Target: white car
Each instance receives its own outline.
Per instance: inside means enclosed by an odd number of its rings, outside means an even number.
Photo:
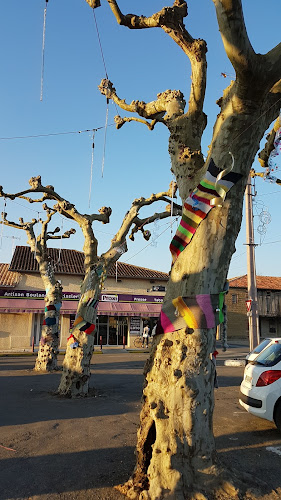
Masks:
[[[244,371],[244,377],[240,387],[239,403],[250,413],[254,415],[274,422],[277,428],[281,431],[281,338],[276,338],[271,340],[258,356],[247,364]]]
[[[246,364],[251,361],[255,359],[262,351],[264,349],[268,346],[268,344],[273,342],[276,339],[269,338],[267,338],[265,339],[249,353],[246,356]]]

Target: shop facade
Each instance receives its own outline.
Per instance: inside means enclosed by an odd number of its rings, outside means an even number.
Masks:
[[[144,323],[149,323],[152,329],[160,313],[168,277],[165,273],[118,262],[117,266],[108,275],[100,299],[97,311],[97,322],[95,332],[95,345],[132,347],[137,336],[141,334]],[[42,281],[33,259],[29,255],[30,251],[28,247],[17,247],[11,264],[0,264],[0,351],[30,350],[34,344],[35,351],[39,343],[44,315],[44,290],[42,290]],[[69,250],[67,265],[61,265],[56,277],[60,280],[63,287],[63,298],[60,319],[60,349],[64,349],[74,320],[79,298],[80,283],[83,278],[83,253]],[[75,257],[76,267],[71,262],[71,257]],[[77,254],[79,256],[80,268],[77,264]],[[50,249],[55,253],[57,249]],[[72,272],[67,271],[72,268]]]

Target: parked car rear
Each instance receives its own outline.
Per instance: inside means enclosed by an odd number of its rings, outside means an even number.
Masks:
[[[267,344],[255,358],[249,361],[244,370],[244,377],[240,387],[240,393],[239,402],[248,412],[256,416],[275,422],[277,427],[281,432],[281,338],[265,339],[270,340]]]

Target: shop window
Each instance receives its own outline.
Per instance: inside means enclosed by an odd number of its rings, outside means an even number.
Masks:
[[[269,324],[269,333],[276,334],[276,326],[275,321],[270,321]]]
[[[75,316],[76,315],[72,314],[70,316],[70,329],[74,328],[73,327],[73,324],[75,320]]]
[[[97,322],[98,320],[99,324],[107,324],[108,320],[108,316],[104,315],[98,315],[97,318]]]
[[[267,314],[271,313],[271,293],[272,292],[268,291],[266,293],[266,310]]]
[[[112,316],[107,316],[98,316],[97,321],[95,335],[95,345],[99,345],[101,340],[103,345],[122,345],[123,341],[123,337],[125,337],[125,344],[127,344],[128,324],[126,317]]]
[[[238,295],[236,294],[232,294],[231,298],[232,296],[232,304],[237,304],[238,302]]]

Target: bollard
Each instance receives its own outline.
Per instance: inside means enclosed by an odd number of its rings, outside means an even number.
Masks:
[[[100,335],[100,348],[102,351],[102,335]]]
[[[123,349],[125,349],[126,341],[125,339],[125,335],[123,335]]]

